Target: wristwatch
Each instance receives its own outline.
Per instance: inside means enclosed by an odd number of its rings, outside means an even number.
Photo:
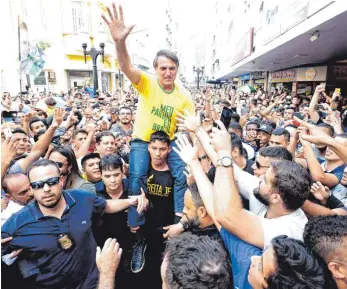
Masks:
[[[183,227],[184,231],[186,231],[187,230],[189,226],[188,222],[181,221],[179,222]]]
[[[233,166],[233,162],[232,158],[228,157],[229,156],[225,156],[223,157],[217,161],[217,165],[220,166],[227,167],[225,168],[231,167]]]

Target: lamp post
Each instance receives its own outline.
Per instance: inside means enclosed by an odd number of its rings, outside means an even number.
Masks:
[[[197,89],[199,89],[199,83],[202,76],[203,78],[204,71],[204,67],[203,65],[200,69],[200,67],[195,67],[194,65],[193,70],[193,71],[197,73]]]
[[[82,47],[84,52],[84,56],[85,62],[86,64],[86,56],[89,55],[91,56],[93,64],[93,79],[94,93],[95,95],[98,88],[97,69],[97,58],[100,54],[102,57],[102,61],[104,64],[104,49],[105,45],[104,43],[100,43],[99,46],[100,46],[100,50],[95,49],[93,45],[90,50],[87,51],[87,44],[83,42]]]

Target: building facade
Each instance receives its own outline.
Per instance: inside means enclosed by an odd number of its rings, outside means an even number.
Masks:
[[[62,0],[7,0],[2,3],[5,12],[2,21],[9,28],[5,32],[4,38],[11,44],[5,50],[6,55],[0,65],[1,91],[9,91],[14,94],[19,93],[18,28],[18,16],[21,23],[25,23],[28,33],[21,33],[22,42],[27,41],[34,43],[42,41],[48,44],[45,54],[45,66],[38,77],[26,77],[22,74],[22,90],[27,84],[34,93],[42,91],[66,92],[73,87],[82,87],[84,82],[88,79],[93,84],[92,61],[89,55],[85,64],[82,43],[87,43],[87,51],[93,46],[98,49],[101,42],[105,44],[105,50],[104,63],[100,55],[97,61],[99,90],[110,91],[122,87],[126,87],[130,84],[119,70],[114,43],[107,27],[102,19],[101,14],[106,12],[105,7],[111,5],[112,1]],[[177,45],[174,39],[174,35],[177,31],[178,24],[173,20],[168,1],[162,1],[160,9],[156,11],[158,18],[150,19],[142,12],[149,7],[142,1],[131,0],[122,2],[126,18],[126,24],[136,24],[127,41],[130,56],[133,64],[144,71],[150,71],[155,53],[160,48],[175,49]]]

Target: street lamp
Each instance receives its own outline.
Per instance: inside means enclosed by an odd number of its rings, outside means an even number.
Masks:
[[[204,66],[200,67],[202,68],[198,67],[196,68],[194,65],[193,70],[193,71],[197,73],[197,89],[199,89],[199,84],[200,80],[204,73]]]
[[[95,49],[93,45],[89,51],[85,50],[87,49],[87,44],[83,42],[82,46],[84,54],[85,64],[86,62],[86,56],[89,55],[91,56],[93,64],[93,78],[94,94],[96,94],[96,92],[98,89],[97,70],[97,58],[100,54],[102,57],[102,61],[104,64],[104,49],[105,45],[104,43],[100,43],[99,46],[100,46],[100,50]]]

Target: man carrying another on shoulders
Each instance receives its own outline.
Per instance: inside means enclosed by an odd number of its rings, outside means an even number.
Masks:
[[[157,53],[153,64],[157,75],[156,79],[142,72],[133,66],[130,61],[126,46],[126,38],[130,33],[134,26],[125,26],[123,19],[123,10],[120,5],[119,12],[113,3],[113,14],[109,8],[107,8],[109,18],[103,15],[103,19],[109,27],[112,36],[116,46],[117,57],[120,68],[133,84],[140,94],[140,98],[136,120],[134,124],[133,140],[131,144],[130,163],[130,194],[135,195],[141,195],[141,187],[145,190],[147,179],[147,175],[150,159],[148,151],[148,144],[151,134],[157,131],[163,131],[169,135],[171,142],[170,146],[174,148],[174,134],[176,130],[176,118],[177,112],[186,110],[190,113],[194,113],[194,105],[189,92],[184,88],[174,83],[178,71],[179,61],[175,53],[167,50],[161,50]],[[174,189],[175,193],[174,197],[175,211],[176,215],[182,215],[184,194],[186,187],[186,179],[183,173],[185,165],[177,154],[172,151],[168,157],[168,165],[174,179]],[[132,228],[138,227],[144,225],[144,215],[137,215],[135,207],[129,208],[129,223]],[[138,259],[144,255],[144,247],[140,241],[138,246],[134,245],[133,259]],[[143,265],[144,259],[135,266],[132,264],[134,271],[139,272]]]

